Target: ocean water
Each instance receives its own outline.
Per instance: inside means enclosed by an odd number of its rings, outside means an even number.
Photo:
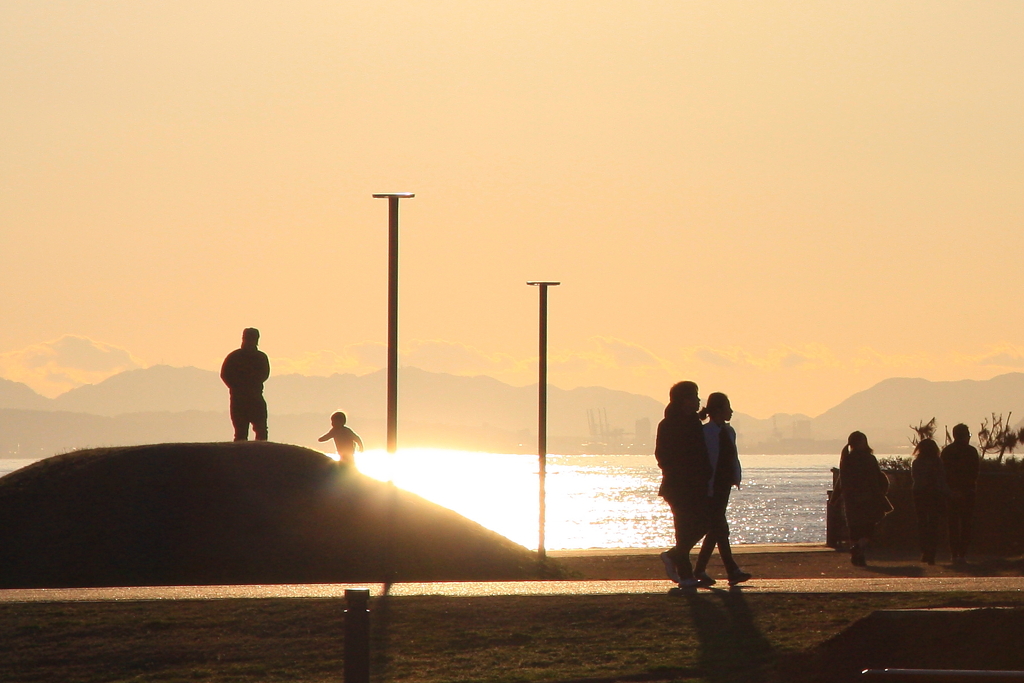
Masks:
[[[546,549],[669,547],[673,542],[670,510],[657,494],[661,474],[652,455],[550,455],[547,460]],[[536,456],[408,448],[391,457],[381,450],[357,454],[357,465],[364,474],[383,480],[393,479],[396,485],[453,510],[525,546],[535,548],[538,542],[538,461]],[[837,463],[838,455],[742,455],[743,486],[731,494],[729,514],[733,543],[824,542],[826,493],[832,484],[831,467]],[[0,476],[31,463],[36,460],[0,459]]]

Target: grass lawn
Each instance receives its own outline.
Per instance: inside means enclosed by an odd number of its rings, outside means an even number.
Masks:
[[[635,676],[638,680],[733,681],[812,680],[816,672],[811,649],[875,610],[943,606],[1024,606],[1024,595],[1018,593],[874,594],[803,595],[735,593],[716,591],[685,597],[655,595],[452,598],[432,597],[383,598],[372,600],[373,681],[561,681]],[[316,599],[271,599],[161,602],[0,604],[0,681],[55,681],[85,683],[116,681],[286,681],[297,683],[342,680],[344,601]],[[1007,653],[1007,660],[988,667],[1020,666],[1018,653]]]

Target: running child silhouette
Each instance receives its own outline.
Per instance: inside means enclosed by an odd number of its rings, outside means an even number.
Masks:
[[[322,443],[333,438],[341,464],[355,465],[355,452],[357,445],[360,452],[364,450],[363,442],[359,436],[346,425],[347,418],[345,413],[338,411],[331,416],[332,429],[317,440]]]

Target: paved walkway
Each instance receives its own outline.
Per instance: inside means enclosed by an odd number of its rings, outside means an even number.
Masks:
[[[342,598],[345,590],[355,588],[369,589],[374,597],[383,594],[383,584],[294,584],[276,585],[141,587],[57,589],[0,589],[0,602],[144,601],[149,600],[196,600],[258,598]],[[921,578],[774,579],[754,580],[742,585],[742,593],[825,593],[898,592],[1024,592],[1024,577],[928,577]],[[667,581],[537,581],[491,582],[403,583],[392,585],[389,594],[395,596],[446,596],[450,597],[596,595],[623,594],[665,594],[673,585]],[[730,590],[726,586],[713,590]]]
[[[731,545],[734,554],[791,553],[824,552],[835,554],[836,550],[821,543],[800,543],[738,544]],[[666,548],[658,547],[644,547],[642,548],[606,548],[559,550],[548,550],[547,555],[552,557],[636,556],[643,555],[658,555]]]

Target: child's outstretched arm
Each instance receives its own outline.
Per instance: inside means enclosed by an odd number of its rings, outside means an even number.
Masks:
[[[333,438],[333,430],[334,432],[333,428],[332,430],[322,436],[318,438],[318,442],[323,442],[327,441],[332,438]]]

